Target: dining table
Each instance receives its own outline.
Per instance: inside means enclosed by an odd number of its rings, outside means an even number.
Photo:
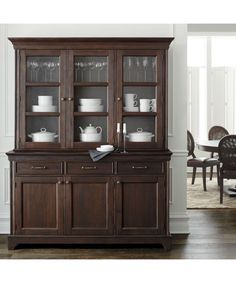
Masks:
[[[200,140],[196,142],[198,149],[203,151],[210,152],[218,152],[218,148],[219,142],[221,140]]]

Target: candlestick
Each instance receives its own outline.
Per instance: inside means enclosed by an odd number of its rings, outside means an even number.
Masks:
[[[120,123],[117,123],[117,133],[120,133]]]
[[[123,134],[126,134],[127,133],[126,124],[127,123],[123,123]]]

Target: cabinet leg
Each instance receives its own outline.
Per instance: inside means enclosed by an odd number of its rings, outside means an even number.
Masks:
[[[17,247],[18,243],[19,242],[15,241],[16,240],[12,238],[8,238],[8,250],[13,250]]]
[[[162,245],[163,245],[165,251],[170,251],[171,249],[171,239],[166,239],[168,240],[163,241]]]

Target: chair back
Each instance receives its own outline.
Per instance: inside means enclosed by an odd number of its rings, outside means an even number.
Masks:
[[[224,127],[218,126],[215,126],[211,127],[208,133],[208,139],[211,140],[219,140],[223,137],[227,135],[229,135],[229,133]]]
[[[187,130],[187,144],[188,156],[192,156],[194,158],[196,157],[194,153],[195,145],[194,139],[191,133],[189,133],[191,132]]]
[[[219,159],[223,166],[222,167],[223,170],[236,170],[236,135],[227,135],[220,140],[219,145]]]

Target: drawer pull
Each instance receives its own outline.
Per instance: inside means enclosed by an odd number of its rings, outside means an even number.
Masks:
[[[34,170],[45,170],[48,168],[45,166],[32,166],[31,169]]]
[[[70,181],[67,181],[64,183],[69,184],[70,184]]]
[[[95,170],[98,168],[95,166],[82,166],[81,169],[84,170]]]
[[[62,181],[58,181],[57,184],[59,185],[64,183]]]
[[[132,166],[132,169],[147,169],[149,167],[147,166]]]

